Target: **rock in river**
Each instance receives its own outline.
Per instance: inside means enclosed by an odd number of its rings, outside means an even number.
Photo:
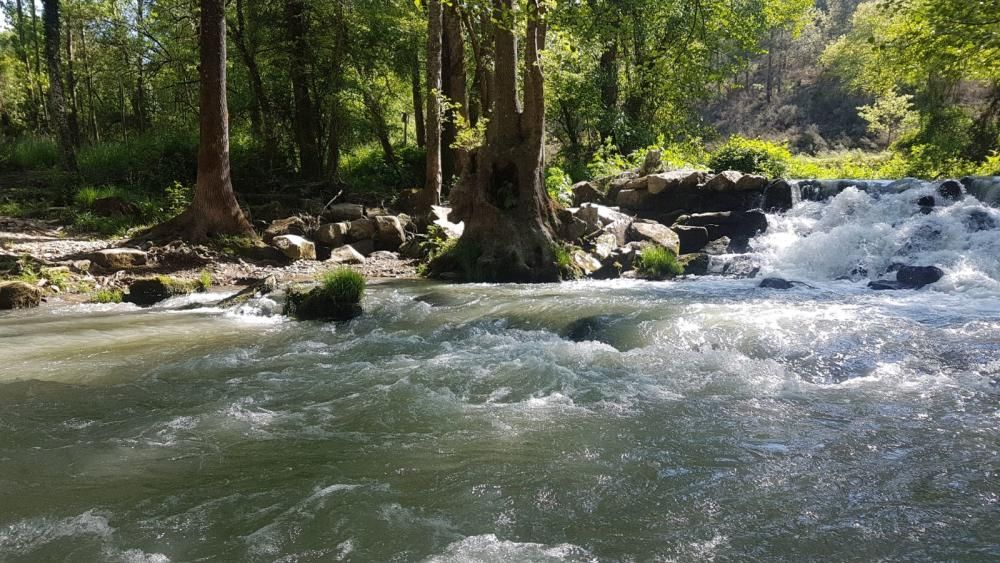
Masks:
[[[11,282],[0,282],[0,310],[21,309],[26,308],[37,307],[41,301],[41,292],[39,288],[23,282],[15,281]]]

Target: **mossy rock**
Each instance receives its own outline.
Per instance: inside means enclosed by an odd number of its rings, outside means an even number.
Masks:
[[[285,314],[301,321],[334,321],[339,322],[348,321],[360,315],[364,311],[359,303],[347,303],[339,302],[321,286],[312,288],[297,286],[292,286],[286,292]]]
[[[36,307],[40,304],[42,295],[40,289],[27,283],[16,281],[11,282],[0,282],[0,310],[20,309]]]
[[[198,291],[204,291],[204,287],[198,280],[185,280],[163,276],[135,280],[129,285],[128,294],[123,297],[123,301],[143,307],[151,306],[174,296],[186,295]]]

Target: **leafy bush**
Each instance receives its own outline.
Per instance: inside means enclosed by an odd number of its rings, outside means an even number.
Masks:
[[[166,187],[165,194],[165,202],[164,211],[170,216],[174,216],[178,215],[187,209],[192,199],[194,190],[192,187],[183,185],[180,181],[175,181],[170,185]]]
[[[367,284],[362,274],[349,268],[339,268],[335,270],[323,273],[320,278],[320,286],[325,294],[339,304],[356,304],[360,302]]]
[[[572,205],[572,178],[557,166],[547,167],[545,180],[547,193],[553,200],[564,206],[568,206]]]
[[[653,279],[664,279],[673,277],[683,273],[683,268],[677,261],[675,254],[670,250],[658,245],[653,245],[642,250],[638,259],[636,266],[638,272],[641,276]]]
[[[396,147],[396,162],[393,166],[386,162],[381,148],[376,145],[367,145],[343,156],[341,163],[341,179],[352,191],[386,197],[394,196],[403,189],[423,185],[425,169],[425,151],[412,146]],[[446,184],[451,179],[445,179]]]
[[[793,158],[787,147],[767,141],[758,139],[749,139],[738,136],[732,136],[726,143],[714,151],[709,160],[709,166],[713,171],[720,172],[727,170],[734,170],[745,173],[758,174],[773,178],[783,177],[787,172],[789,163]]]
[[[23,170],[39,170],[53,168],[59,161],[58,149],[55,143],[51,138],[38,136],[26,136],[19,139],[15,142],[10,156],[11,163],[15,168]]]

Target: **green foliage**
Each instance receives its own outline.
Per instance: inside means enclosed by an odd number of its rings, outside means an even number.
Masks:
[[[321,274],[319,281],[323,292],[337,304],[356,304],[361,302],[366,286],[364,275],[352,269],[344,267]]]
[[[386,162],[381,148],[376,145],[365,145],[343,156],[341,164],[341,180],[355,192],[385,197],[393,196],[403,189],[423,185],[425,171],[425,151],[411,146],[397,147],[396,153],[397,161],[394,165]]]
[[[212,244],[215,248],[224,253],[229,255],[238,256],[246,255],[257,247],[257,241],[245,235],[219,235],[212,240]]]
[[[709,165],[711,169],[717,172],[728,170],[735,170],[745,173],[758,174],[773,178],[783,177],[787,173],[789,161],[792,157],[788,149],[784,146],[760,139],[749,139],[738,136],[732,136],[721,146],[713,152],[709,160]]]
[[[122,290],[110,289],[102,289],[93,294],[90,300],[91,303],[106,304],[114,304],[121,303],[124,296]]]
[[[73,199],[75,205],[82,209],[88,209],[93,207],[95,201],[102,199],[115,197],[118,198],[127,199],[127,196],[123,190],[114,186],[103,186],[97,187],[89,186],[85,186],[78,189]]]
[[[22,170],[40,170],[52,168],[58,164],[59,160],[58,150],[54,141],[48,137],[31,135],[20,138],[14,142],[10,158],[11,164],[16,168]]]
[[[138,226],[133,218],[127,217],[104,217],[89,211],[84,211],[75,213],[70,216],[70,229],[79,233],[88,233],[103,236],[123,237],[133,228]]]
[[[580,273],[574,266],[572,257],[573,247],[563,244],[556,243],[552,248],[552,252],[559,270],[562,279],[575,279],[579,277]]]
[[[206,291],[214,285],[214,280],[211,272],[206,269],[202,269],[199,274],[198,283],[201,291]]]
[[[652,279],[665,279],[674,277],[683,273],[683,267],[678,263],[677,258],[674,253],[670,250],[658,245],[647,247],[641,251],[636,264],[636,269],[641,276]]]
[[[556,166],[547,168],[545,178],[546,189],[549,196],[555,201],[563,206],[568,206],[572,205],[573,194],[572,189],[572,178],[560,168]]]
[[[887,146],[901,134],[904,134],[917,126],[918,122],[918,113],[914,111],[912,102],[913,96],[900,94],[893,87],[885,94],[879,97],[871,104],[858,107],[858,113],[868,124],[868,131],[876,135],[885,135]]]
[[[194,183],[197,166],[197,137],[189,131],[159,128],[155,131],[131,138],[127,141],[113,141],[84,146],[79,150],[77,157],[80,173],[85,182],[96,185],[110,185],[129,186],[135,189],[150,190],[160,190],[176,181],[188,184]]]
[[[176,216],[183,212],[190,205],[193,195],[193,188],[185,185],[178,181],[175,181],[165,189],[165,205],[164,209],[169,216]]]

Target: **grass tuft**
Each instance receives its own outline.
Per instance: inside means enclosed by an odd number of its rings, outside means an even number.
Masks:
[[[323,273],[319,278],[321,290],[337,304],[356,304],[360,302],[365,290],[366,284],[363,274],[346,267]]]
[[[683,268],[678,262],[676,257],[672,251],[661,246],[657,245],[645,248],[641,252],[636,267],[639,274],[644,277],[654,279],[665,279],[674,277],[683,273]]]

